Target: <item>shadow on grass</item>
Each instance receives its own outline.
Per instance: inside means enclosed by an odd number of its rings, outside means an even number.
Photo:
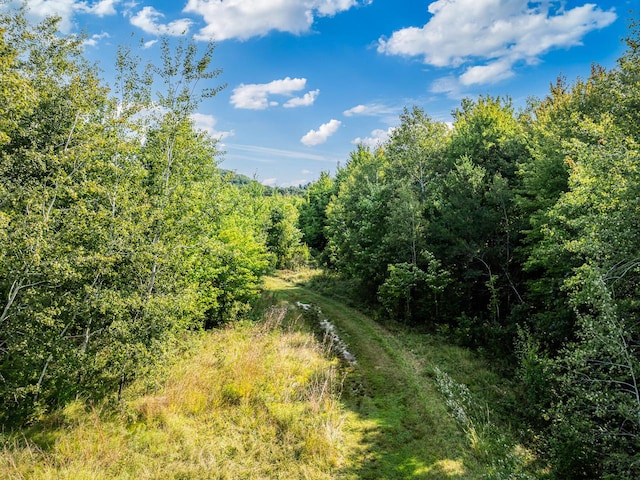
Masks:
[[[300,284],[296,285],[283,279],[270,279],[268,287],[274,301],[310,303],[319,307],[323,316],[335,324],[358,361],[357,366],[349,369],[345,379],[342,395],[342,403],[346,410],[353,413],[354,422],[346,427],[357,431],[358,443],[344,468],[336,473],[338,478],[377,479],[432,479],[479,478],[482,468],[471,454],[465,437],[448,413],[444,404],[431,379],[408,363],[400,347],[388,332],[371,320],[341,303],[318,294]]]

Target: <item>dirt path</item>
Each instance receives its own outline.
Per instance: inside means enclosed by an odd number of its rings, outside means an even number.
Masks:
[[[314,305],[320,308],[324,317],[328,319],[336,326],[340,336],[357,359],[357,364],[347,376],[343,396],[344,406],[357,414],[358,423],[350,428],[361,429],[361,449],[354,456],[351,466],[343,472],[342,478],[384,479],[405,478],[478,478],[481,467],[471,454],[465,436],[448,413],[441,395],[435,387],[431,365],[426,365],[403,344],[399,338],[368,317],[342,303],[318,294],[304,287],[281,278],[270,278],[267,285],[277,298],[291,303],[300,302]]]

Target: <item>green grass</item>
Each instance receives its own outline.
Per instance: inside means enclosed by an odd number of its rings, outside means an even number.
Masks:
[[[341,473],[345,478],[412,478],[419,479],[471,478],[533,478],[532,454],[515,441],[515,437],[509,429],[509,410],[515,400],[509,383],[492,370],[484,360],[469,350],[452,345],[437,336],[414,332],[401,326],[391,331],[363,314],[306,286],[322,283],[312,279],[316,272],[307,272],[306,276],[299,272],[292,276],[284,272],[277,278],[270,279],[269,288],[281,300],[314,304],[336,325],[358,361],[358,366],[347,377],[342,398],[346,408],[357,414],[357,421],[351,427],[359,432],[361,444]],[[449,377],[453,383],[468,387],[469,401],[464,403],[471,424],[461,424],[451,410],[451,404],[463,404],[454,391],[443,391],[436,380],[437,371]]]
[[[78,401],[26,431],[4,436],[0,464],[0,478],[15,479],[172,479],[293,479],[300,478],[329,479],[344,466],[351,448],[353,434],[343,428],[350,414],[341,407],[337,394],[340,382],[336,361],[327,357],[320,344],[311,333],[282,323],[293,321],[299,314],[285,314],[287,309],[276,309],[260,324],[239,324],[192,339],[191,353],[168,369],[169,374],[152,392],[147,389],[148,379],[143,379],[126,390],[124,403],[115,407],[91,408]]]
[[[381,325],[340,301],[321,294],[306,286],[315,272],[285,272],[266,280],[264,296],[256,311],[268,312],[257,321],[241,322],[216,331],[193,335],[182,345],[180,357],[169,365],[158,366],[155,375],[140,379],[125,390],[123,402],[107,401],[94,407],[78,400],[26,430],[0,435],[0,479],[425,479],[532,478],[527,474],[530,454],[513,440],[508,423],[508,412],[513,400],[508,383],[472,352],[448,344],[437,337]],[[358,360],[355,366],[337,360],[318,334],[317,317],[294,306],[298,302],[314,304],[337,328],[341,338]]]

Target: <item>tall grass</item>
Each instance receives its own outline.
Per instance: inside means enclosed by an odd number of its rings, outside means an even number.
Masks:
[[[492,421],[489,406],[479,399],[474,397],[466,385],[456,382],[445,372],[436,366],[434,370],[436,384],[443,397],[451,415],[463,430],[474,455],[487,467],[486,472],[482,477],[497,480],[534,480],[534,476],[529,471],[529,465],[533,459],[530,453],[515,442]]]
[[[168,368],[166,377],[158,381],[142,380],[126,389],[122,404],[93,406],[77,401],[26,432],[1,436],[0,477],[10,479],[104,479],[111,478],[134,479],[170,478],[253,479],[332,478],[345,461],[351,442],[344,426],[346,415],[339,403],[340,376],[336,363],[327,356],[312,334],[291,327],[294,312],[283,307],[270,310],[264,321],[256,324],[242,323],[217,331],[193,337],[191,353]],[[150,390],[149,384],[160,385]]]

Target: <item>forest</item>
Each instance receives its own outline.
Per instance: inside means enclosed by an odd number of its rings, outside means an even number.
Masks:
[[[630,24],[625,53],[610,71],[594,64],[589,78],[552,80],[547,96],[517,110],[508,97],[483,96],[463,100],[453,113],[453,125],[435,121],[420,106],[407,106],[389,140],[375,149],[359,146],[333,176],[326,172],[303,189],[276,190],[220,169],[218,143],[196,128],[191,118],[203,99],[215,96],[224,86],[203,88],[217,81],[214,44],[203,47],[185,41],[175,48],[164,42],[162,65],[146,65],[131,48],[120,47],[114,84],[109,86],[83,57],[82,38],[60,34],[55,17],[32,26],[20,12],[0,15],[0,422],[5,430],[24,426],[80,397],[93,400],[120,396],[123,388],[155,365],[184,332],[214,329],[246,316],[260,296],[263,277],[277,270],[313,265],[325,270],[320,283],[340,283],[359,307],[383,321],[438,334],[449,341],[480,352],[515,382],[518,397],[513,418],[549,467],[549,478],[640,478],[640,26]]]

